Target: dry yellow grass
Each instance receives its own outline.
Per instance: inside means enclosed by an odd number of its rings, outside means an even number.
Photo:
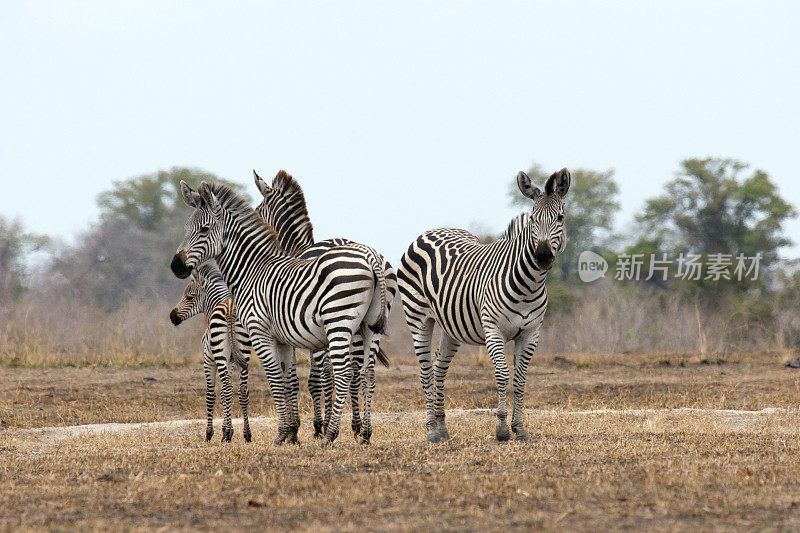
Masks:
[[[782,368],[782,354],[743,354],[720,364],[702,364],[699,357],[639,355],[540,357],[530,370],[527,419],[534,440],[527,444],[497,444],[492,438],[495,418],[486,411],[452,411],[448,418],[452,440],[436,447],[424,443],[422,394],[410,358],[398,358],[399,367],[379,371],[373,444],[362,448],[349,436],[349,421],[332,449],[320,450],[311,437],[307,396],[304,392],[301,446],[271,447],[276,425],[268,417],[253,421],[254,443],[244,444],[238,424],[233,443],[203,442],[203,422],[151,425],[95,434],[35,429],[93,422],[143,422],[204,416],[200,368],[87,369],[4,369],[0,382],[0,529],[205,529],[330,530],[645,529],[800,529],[800,472],[796,462],[800,449],[800,372]],[[495,400],[490,368],[472,365],[468,356],[454,362],[448,386],[448,409],[493,408]],[[254,368],[252,415],[273,415],[263,376]],[[682,407],[717,410],[783,408],[761,413],[673,410]]]

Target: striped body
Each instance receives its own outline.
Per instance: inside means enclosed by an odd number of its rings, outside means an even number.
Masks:
[[[328,347],[334,374],[335,400],[325,442],[331,442],[338,436],[341,412],[352,376],[350,349],[354,334],[361,332],[365,346],[372,346],[372,339],[383,332],[387,318],[386,282],[378,256],[372,249],[359,245],[340,246],[323,252],[315,259],[302,259],[288,255],[279,245],[275,232],[243,199],[226,186],[202,184],[197,194],[182,183],[183,200],[196,209],[185,226],[186,235],[173,260],[172,270],[179,277],[185,277],[197,266],[213,256],[237,303],[240,319],[247,329],[255,352],[267,370],[279,417],[278,443],[296,437],[299,421],[296,402],[286,401],[284,395],[287,379],[296,376],[296,364],[292,348],[322,349]]]
[[[207,325],[202,339],[207,411],[206,440],[210,440],[213,434],[213,409],[215,401],[215,386],[216,376],[218,372],[222,383],[222,401],[224,417],[223,426],[223,441],[230,441],[233,433],[231,418],[231,408],[233,391],[231,376],[234,369],[238,367],[240,374],[238,393],[244,424],[244,439],[249,442],[251,437],[247,411],[249,395],[247,387],[248,375],[248,366],[251,347],[247,332],[237,318],[237,312],[233,297],[214,261],[209,261],[199,267],[184,291],[184,296],[170,314],[173,323],[177,325],[191,317],[201,313],[206,317]]]
[[[563,198],[569,188],[569,174],[565,169],[550,178],[543,193],[533,186],[523,173],[518,178],[521,191],[534,200],[533,211],[510,225],[506,236],[490,244],[482,244],[468,231],[457,229],[436,229],[422,234],[408,247],[398,270],[398,283],[420,368],[421,380],[426,399],[428,441],[435,442],[448,438],[444,412],[444,383],[449,364],[461,344],[485,345],[493,363],[498,393],[497,424],[496,435],[499,441],[511,438],[507,423],[506,390],[510,377],[504,354],[505,342],[514,341],[513,411],[511,428],[521,441],[530,438],[522,419],[524,391],[528,364],[539,341],[539,332],[547,305],[545,281],[547,271],[564,245]],[[434,324],[443,329],[439,351],[431,358],[431,340]]]

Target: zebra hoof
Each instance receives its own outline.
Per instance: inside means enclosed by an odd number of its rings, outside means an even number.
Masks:
[[[287,434],[286,430],[279,430],[279,433],[275,440],[274,439],[273,446],[276,446],[274,447],[280,446],[285,442],[287,438]]]
[[[213,436],[213,428],[207,428],[206,432],[206,436],[205,438],[206,442],[209,442]]]
[[[448,431],[446,427],[445,428],[441,428],[439,429],[439,433],[441,440],[449,440],[450,436]]]
[[[320,443],[320,447],[324,449],[325,448],[331,447],[333,444],[333,439],[330,438],[326,436]]]
[[[353,419],[351,426],[352,430],[356,437],[360,434],[362,426],[362,425],[361,421],[357,419]]]
[[[244,430],[243,435],[244,438],[246,442],[251,442],[252,438],[251,432],[249,428],[248,428]]]
[[[231,428],[223,428],[223,433],[222,437],[221,442],[231,442],[233,434],[233,429]]]
[[[314,431],[314,435],[312,436],[316,439],[320,439],[324,436],[323,425],[322,421],[320,420],[314,420],[313,423]]]
[[[510,433],[508,425],[504,423],[499,423],[496,429],[496,438],[498,442],[505,442],[510,440]]]
[[[531,440],[530,433],[524,428],[520,428],[514,431],[515,435],[515,440],[521,442],[527,442]]]
[[[427,442],[430,443],[438,443],[442,441],[442,437],[441,433],[437,430],[432,430],[428,432],[427,438]]]
[[[361,432],[358,439],[360,444],[368,445],[370,442],[372,431],[373,430],[369,429],[364,428]]]

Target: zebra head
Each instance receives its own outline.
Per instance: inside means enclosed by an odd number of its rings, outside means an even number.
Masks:
[[[192,272],[192,278],[185,288],[183,297],[170,313],[170,320],[175,326],[203,311],[204,303],[206,292],[202,289],[205,285],[205,279],[202,274],[196,270]]]
[[[194,211],[185,224],[185,235],[172,260],[171,269],[177,278],[186,279],[195,267],[206,261],[220,254],[222,250],[222,209],[207,182],[202,182],[196,193],[185,182],[181,180],[181,193],[185,202],[189,207],[193,207]]]
[[[527,174],[520,172],[517,176],[517,184],[523,195],[533,200],[533,206],[528,222],[531,232],[534,264],[541,270],[549,270],[553,265],[556,255],[562,252],[566,243],[566,239],[564,223],[564,199],[570,187],[570,172],[564,168],[550,176],[546,183],[543,191],[533,184]]]

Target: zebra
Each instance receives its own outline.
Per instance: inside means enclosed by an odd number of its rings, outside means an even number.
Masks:
[[[397,276],[406,318],[420,367],[420,378],[426,401],[426,420],[427,440],[434,443],[449,438],[444,411],[444,382],[451,360],[461,344],[485,345],[492,361],[498,393],[496,439],[501,442],[511,439],[507,423],[506,390],[509,380],[509,371],[504,354],[505,343],[514,340],[513,410],[511,428],[519,441],[529,441],[530,435],[523,425],[523,404],[527,367],[539,341],[539,333],[547,305],[546,274],[565,245],[564,200],[570,186],[570,172],[565,168],[549,177],[542,192],[523,171],[517,175],[517,184],[523,195],[533,200],[532,211],[525,216],[525,222],[515,229],[513,220],[506,237],[484,245],[468,231],[457,229],[435,229],[422,234],[409,247],[402,257]],[[434,323],[442,329],[442,339],[437,353],[431,358],[431,340]]]
[[[254,182],[264,198],[255,209],[276,231],[281,246],[290,254],[306,259],[314,258],[331,248],[356,244],[352,241],[340,238],[330,239],[315,243],[313,236],[313,227],[310,220],[303,191],[298,182],[284,170],[280,170],[273,179],[270,187],[253,169]],[[308,387],[312,397],[314,409],[314,437],[321,437],[330,417],[332,397],[331,365],[325,349],[311,353]],[[359,373],[354,373],[350,388],[352,411],[352,430],[357,436],[360,432],[359,391],[362,381]],[[364,352],[361,338],[358,333],[353,337],[352,358],[356,367],[368,369],[371,377],[374,373],[374,361],[368,361],[367,366],[363,367]],[[387,307],[389,311],[397,290],[396,274],[388,261],[381,257],[388,292]],[[378,349],[378,359],[383,365],[388,367],[389,363],[382,350]],[[321,401],[324,392],[325,400],[325,419],[322,418]],[[374,391],[374,379],[365,384]]]
[[[170,313],[170,320],[176,326],[199,313],[203,313],[207,321],[207,326],[202,338],[204,369],[206,384],[206,399],[207,415],[206,442],[213,437],[213,411],[215,400],[215,373],[219,373],[222,384],[221,400],[224,414],[222,442],[230,442],[233,434],[231,418],[231,402],[233,393],[230,375],[231,367],[238,367],[240,372],[238,394],[243,420],[243,434],[245,441],[251,442],[251,433],[248,417],[248,367],[251,349],[250,341],[246,331],[237,318],[236,308],[232,295],[215,262],[211,260],[203,264],[192,273],[192,278],[187,285],[182,298]]]
[[[225,185],[201,183],[197,193],[181,181],[181,191],[184,201],[195,210],[185,224],[185,235],[172,260],[171,269],[178,278],[187,278],[195,267],[211,258],[215,259],[236,301],[242,323],[248,331],[255,353],[267,370],[279,418],[278,436],[274,444],[296,441],[299,419],[296,404],[286,405],[285,378],[297,375],[292,347],[316,350],[328,347],[334,375],[335,398],[323,445],[332,444],[339,432],[341,413],[352,377],[350,353],[353,336],[358,332],[362,333],[364,346],[374,349],[373,338],[384,333],[388,318],[386,281],[383,268],[375,251],[363,245],[338,246],[322,253],[314,259],[302,259],[291,256],[281,248],[275,230],[233,190]],[[371,399],[368,386],[365,390],[365,408],[360,440],[367,444],[371,435],[371,425],[368,416]]]

